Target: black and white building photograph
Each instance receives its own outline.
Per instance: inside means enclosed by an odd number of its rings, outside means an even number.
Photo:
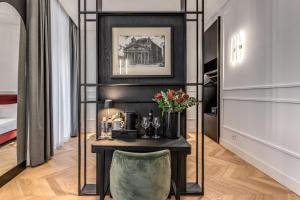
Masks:
[[[171,27],[155,27],[151,28],[147,27],[127,28],[113,28],[113,75],[118,76],[167,76],[171,75]]]
[[[119,59],[126,60],[129,67],[154,67],[152,66],[161,67],[165,67],[165,35],[155,36],[134,36],[126,35],[124,36],[120,36],[119,41]]]

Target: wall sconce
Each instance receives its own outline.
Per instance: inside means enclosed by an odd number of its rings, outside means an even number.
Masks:
[[[233,35],[231,39],[231,62],[234,66],[236,64],[237,60],[237,39],[236,35]]]
[[[231,39],[231,56],[230,54],[231,63],[234,65],[242,63],[243,59],[244,61],[245,42],[245,33],[242,31],[241,30],[238,34],[234,34]]]

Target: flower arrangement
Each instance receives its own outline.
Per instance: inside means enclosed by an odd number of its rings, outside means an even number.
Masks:
[[[159,108],[162,109],[162,114],[166,113],[167,112],[182,112],[188,108],[193,106],[197,104],[197,102],[196,98],[192,97],[191,97],[187,94],[181,89],[177,91],[168,89],[166,92],[162,91],[155,94],[153,100],[154,101],[157,103]]]

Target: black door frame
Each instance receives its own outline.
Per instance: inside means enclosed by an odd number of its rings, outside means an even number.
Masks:
[[[18,175],[20,173],[26,168],[26,160],[23,161],[15,166],[15,167],[11,169],[1,176],[0,177],[0,188],[7,183],[12,179]],[[0,0],[0,3],[4,2],[9,4],[15,8],[18,12],[20,15],[25,26],[26,31],[27,30],[26,23],[26,0]],[[25,143],[25,147],[26,145],[26,141]],[[23,148],[26,149],[26,148],[27,147]]]

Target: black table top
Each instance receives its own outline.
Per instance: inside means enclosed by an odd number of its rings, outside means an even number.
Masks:
[[[191,146],[184,137],[181,137],[177,139],[167,139],[163,138],[159,139],[125,139],[101,140],[95,141],[92,145],[92,151],[93,153],[97,153],[101,152],[105,150],[113,150],[134,151],[139,151],[143,152],[148,151],[148,152],[161,150],[168,149],[171,151],[175,151],[182,152],[187,154],[191,154]]]

